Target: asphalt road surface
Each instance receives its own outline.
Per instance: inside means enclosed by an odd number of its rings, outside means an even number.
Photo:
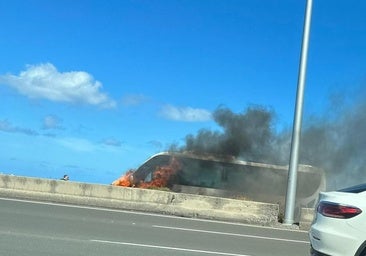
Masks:
[[[309,247],[307,232],[277,228],[262,227],[232,223],[202,220],[135,212],[76,206],[0,198],[0,256],[40,256],[77,255],[98,256],[102,255],[135,256],[162,256],[166,255],[183,256],[277,256],[298,256],[309,255]]]

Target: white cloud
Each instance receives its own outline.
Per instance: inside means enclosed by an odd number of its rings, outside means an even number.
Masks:
[[[49,115],[45,117],[43,121],[43,129],[47,130],[48,129],[60,129],[62,130],[63,128],[61,124],[63,122],[58,117],[51,115]]]
[[[212,115],[210,114],[212,113],[207,110],[203,109],[196,109],[189,107],[180,107],[182,108],[175,107],[171,105],[165,105],[161,110],[161,112],[160,112],[162,116],[168,119],[179,121],[197,122],[202,121],[208,121],[212,119]]]
[[[105,145],[110,146],[120,147],[122,144],[122,142],[114,138],[107,138],[103,140],[102,141],[101,143]]]
[[[18,76],[10,74],[0,76],[0,82],[16,89],[21,94],[31,98],[38,98],[47,99],[52,101],[89,104],[108,108],[115,107],[116,103],[104,93],[101,92],[102,84],[94,79],[91,75],[83,71],[59,72],[54,65],[47,63],[46,64],[32,65],[27,66],[26,70],[21,72]]]
[[[148,101],[148,97],[145,96],[141,94],[128,94],[130,95],[125,95],[122,99],[122,104],[126,106],[136,106],[141,104],[147,101]]]

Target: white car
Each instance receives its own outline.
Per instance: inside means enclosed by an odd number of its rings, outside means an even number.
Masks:
[[[309,236],[311,245],[311,255],[325,256],[329,255],[334,256],[366,256],[366,184],[360,185],[332,192],[321,192],[319,196],[319,201],[317,205],[315,216],[309,232]]]

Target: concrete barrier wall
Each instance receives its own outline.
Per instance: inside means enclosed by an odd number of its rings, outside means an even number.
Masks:
[[[299,225],[299,228],[302,230],[309,230],[314,218],[315,214],[315,209],[313,208],[302,208],[301,211],[301,217]]]
[[[129,188],[106,185],[82,183],[67,181],[36,178],[23,177],[7,175],[0,175],[0,196],[4,197],[23,198],[37,200],[67,203],[82,205],[107,207],[111,208],[152,212],[166,214],[189,217],[193,217],[218,220],[233,221],[251,224],[267,225],[276,224],[278,220],[279,205],[215,197],[188,194],[145,189]]]

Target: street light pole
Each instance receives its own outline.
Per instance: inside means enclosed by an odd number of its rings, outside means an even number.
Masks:
[[[306,72],[307,58],[309,39],[311,18],[312,8],[312,0],[307,0],[306,8],[305,21],[303,35],[302,47],[298,81],[296,103],[292,136],[290,159],[289,171],[288,176],[288,182],[286,198],[284,224],[292,225],[294,222],[294,216],[296,196],[297,182],[297,174],[299,155],[299,150],[301,130],[302,114]]]

